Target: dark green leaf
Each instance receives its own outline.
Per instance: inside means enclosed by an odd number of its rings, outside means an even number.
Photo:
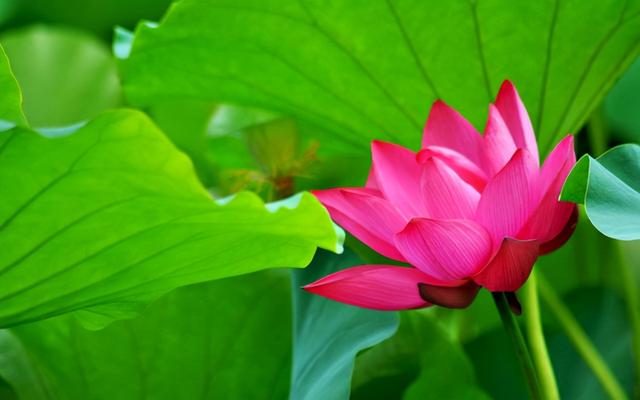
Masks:
[[[260,273],[181,288],[162,298],[137,319],[116,322],[98,332],[84,329],[75,319],[64,316],[11,329],[14,338],[14,350],[30,361],[29,368],[16,370],[15,366],[0,363],[0,374],[13,384],[24,399],[112,400],[165,399],[284,399],[288,391],[291,351],[291,307],[289,274],[284,271],[265,271]],[[48,385],[54,395],[46,396],[32,394],[38,385]]]
[[[570,292],[564,299],[567,304],[616,376],[629,392],[633,381],[631,341],[631,328],[626,318],[625,306],[614,292],[600,288],[582,289]],[[505,400],[527,398],[526,386],[511,342],[500,326],[495,329],[487,332],[465,345],[475,365],[479,382],[486,391],[496,400]],[[542,313],[545,320],[545,336],[559,387],[561,398],[569,400],[598,399],[607,398],[593,374],[554,321],[544,302],[542,302]]]
[[[1,330],[0,333],[0,398],[32,400],[33,399],[47,399],[52,397],[49,386],[42,378],[41,373],[32,363],[22,343],[13,335],[7,330]],[[2,390],[3,385],[1,382],[5,382],[15,397],[7,396]]]
[[[403,313],[400,327],[396,335],[359,357],[354,382],[356,399],[376,398],[376,394],[385,393],[381,398],[390,399],[398,398],[408,399],[489,399],[475,384],[475,374],[471,363],[458,343],[440,326],[441,320],[432,309]]]
[[[600,288],[584,288],[572,292],[564,299],[588,335],[626,391],[630,394],[633,383],[632,356],[631,339],[632,332],[627,318],[626,305],[620,297],[613,291]],[[569,400],[593,400],[602,399],[607,397],[600,384],[566,337],[556,329],[549,329],[547,336],[548,346],[557,376],[561,398]]]
[[[110,40],[114,25],[132,27],[141,19],[158,19],[170,4],[172,0],[91,0],[75,1],[71,3],[67,0],[2,0],[0,8],[6,4],[16,3],[12,10],[13,18],[9,21],[13,25],[21,25],[33,23],[45,23],[59,25],[72,26],[98,35],[106,40]]]
[[[640,109],[640,58],[638,58],[609,93],[604,102],[605,114],[616,136],[623,141],[631,141],[640,142],[640,116],[638,112]]]

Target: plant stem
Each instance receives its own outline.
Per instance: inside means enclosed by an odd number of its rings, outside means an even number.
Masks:
[[[624,256],[621,243],[615,243],[618,254],[618,266],[623,288],[623,292],[626,302],[628,317],[631,325],[632,333],[632,345],[635,371],[634,398],[640,398],[640,308],[640,302],[636,285],[636,281],[631,269]]]
[[[544,280],[542,276],[538,276],[538,281],[539,293],[550,309],[552,313],[558,321],[567,336],[586,364],[592,371],[609,397],[618,400],[628,399],[627,395],[616,378],[607,365],[598,351],[574,317],[548,283]]]
[[[514,316],[511,312],[504,292],[493,292],[493,297],[500,315],[503,325],[508,335],[510,336],[515,348],[517,357],[522,368],[532,399],[537,400],[542,399],[540,388],[536,372],[523,335]]]
[[[526,284],[523,289],[524,295],[524,317],[525,317],[527,337],[533,361],[537,370],[542,392],[547,400],[559,400],[560,398],[556,380],[551,361],[548,352],[543,332],[540,314],[538,296],[537,281],[534,268],[534,272],[532,272]]]
[[[591,154],[593,157],[597,157],[605,152],[607,148],[609,132],[604,112],[604,108],[601,106],[594,110],[587,124],[589,133],[588,137],[591,150]]]

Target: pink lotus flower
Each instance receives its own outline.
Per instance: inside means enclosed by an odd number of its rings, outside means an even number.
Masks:
[[[378,141],[372,143],[372,168],[365,188],[340,188],[315,191],[314,195],[324,204],[335,221],[360,240],[384,256],[411,265],[407,267],[387,265],[365,265],[349,268],[325,277],[304,287],[308,291],[341,302],[371,309],[390,310],[420,308],[434,304],[454,308],[466,307],[473,301],[480,287],[496,292],[514,292],[525,283],[538,256],[552,251],[564,244],[572,234],[577,220],[576,205],[558,201],[563,182],[576,161],[572,136],[564,137],[540,168],[536,140],[527,112],[513,84],[505,80],[494,103],[489,106],[489,115],[484,135],[480,135],[472,125],[457,112],[441,101],[436,101],[431,110],[424,132],[421,150],[416,153],[397,145]]]

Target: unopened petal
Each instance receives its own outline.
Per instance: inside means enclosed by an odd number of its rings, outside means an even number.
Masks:
[[[483,192],[477,208],[476,219],[482,225],[491,233],[495,246],[499,245],[504,237],[514,237],[518,233],[530,214],[532,191],[537,178],[538,170],[537,164],[531,155],[525,149],[519,149],[501,171],[496,174],[488,183]]]
[[[420,164],[425,164],[429,159],[436,158],[443,161],[451,168],[466,182],[480,192],[484,189],[487,179],[486,173],[477,165],[463,155],[454,150],[439,146],[429,146],[420,150],[417,154],[417,159]]]
[[[372,141],[372,168],[375,175],[376,184],[385,197],[393,204],[408,218],[423,215],[422,200],[418,189],[421,175],[422,167],[416,160],[416,154],[401,146],[379,141]]]
[[[421,181],[420,190],[423,195],[425,208],[427,212],[426,217],[438,219],[471,219],[474,217],[476,208],[480,197],[478,191],[466,182],[452,169],[442,161],[436,158],[431,158],[425,162]]]
[[[424,274],[415,268],[408,268],[384,265],[363,265],[350,268],[334,273],[304,287],[308,291],[336,301],[365,308],[381,310],[393,310],[412,309],[431,305],[421,297],[418,290],[418,284],[428,281]]]
[[[495,101],[495,105],[503,118],[517,148],[525,149],[533,156],[537,164],[539,159],[538,150],[535,136],[529,116],[523,103],[515,87],[509,80],[503,82]]]
[[[396,247],[403,255],[408,262],[434,278],[444,281],[448,281],[464,279],[486,264],[491,254],[492,248],[491,238],[485,229],[475,222],[468,220],[437,220],[422,218],[417,218],[410,221],[404,230],[397,234],[395,238]]]
[[[489,111],[489,115],[483,138],[484,160],[486,169],[489,176],[493,176],[502,169],[511,158],[517,149],[516,145],[506,124],[502,116],[496,106],[490,104]]]
[[[462,154],[477,165],[481,165],[482,160],[481,153],[482,142],[480,133],[463,117],[458,112],[441,101],[436,101],[432,107],[425,128],[422,142],[423,148],[431,146],[439,146],[449,148]]]

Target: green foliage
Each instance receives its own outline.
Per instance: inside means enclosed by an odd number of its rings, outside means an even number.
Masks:
[[[304,270],[294,271],[293,287],[294,309],[294,350],[292,382],[290,396],[292,400],[348,399],[350,393],[351,379],[355,356],[359,351],[375,345],[393,335],[398,325],[397,313],[366,310],[334,302],[303,291],[301,287],[333,272],[363,263],[351,252],[347,251],[344,256],[338,256],[325,252],[319,252],[311,265]]]
[[[54,139],[45,138],[32,131],[17,128],[0,135],[0,195],[3,199],[0,209],[0,245],[4,250],[0,256],[0,325],[5,326],[31,321],[82,308],[104,306],[97,313],[126,313],[141,302],[181,285],[246,273],[270,267],[303,267],[309,263],[317,246],[338,251],[337,235],[326,211],[310,194],[301,194],[279,209],[273,204],[268,210],[254,194],[242,193],[222,205],[216,205],[198,182],[188,159],[174,147],[144,115],[139,112],[124,110],[103,114],[70,136]],[[109,304],[115,301],[119,302],[117,309]]]
[[[141,19],[158,19],[170,4],[172,0],[83,0],[79,1],[57,0],[3,0],[0,4],[0,23],[4,14],[9,26],[30,24],[35,22],[69,26],[92,32],[106,40],[110,40],[114,25],[133,27]]]
[[[10,66],[4,49],[0,46],[0,127],[5,128],[14,124],[27,124],[22,109],[22,95],[19,87],[16,81]]]
[[[433,312],[416,311],[403,313],[399,330],[396,335],[359,357],[354,378],[354,399],[382,398],[389,399],[401,398],[409,400],[416,399],[488,399],[487,395],[476,386],[473,367],[461,347],[442,327]]]
[[[233,102],[270,109],[298,117],[306,127],[328,133],[324,145],[354,152],[368,152],[368,142],[374,138],[416,147],[431,102],[441,97],[469,117],[478,128],[483,126],[487,105],[505,78],[515,81],[530,112],[544,153],[558,137],[577,130],[607,89],[637,54],[640,35],[639,1],[583,1],[578,8],[570,2],[456,1],[389,1],[347,2],[335,1],[267,2],[248,0],[230,3],[222,0],[185,0],[173,7],[157,28],[139,24],[130,57],[121,63],[125,93],[134,104],[145,105],[177,97]],[[376,21],[370,28],[363,29],[362,21]]]
[[[571,290],[564,299],[585,330],[627,390],[631,387],[633,372],[629,367],[631,363],[630,337],[632,333],[628,322],[625,318],[625,308],[619,296],[613,290],[593,287]],[[496,400],[505,400],[526,397],[524,382],[515,362],[515,355],[512,349],[505,345],[510,340],[499,326],[480,335],[464,345],[466,350],[473,361],[480,385]],[[561,398],[569,400],[586,399],[601,399],[607,397],[594,377],[571,344],[552,318],[549,310],[542,302],[542,312],[545,317],[545,335],[558,381]]]
[[[220,162],[210,150],[210,146],[206,136],[207,127],[215,108],[214,104],[197,101],[174,101],[156,105],[149,110],[149,114],[171,141],[182,151],[186,153],[193,162],[197,174],[204,186],[210,188],[217,183],[219,171],[218,166]],[[235,149],[227,149],[226,155],[232,157],[236,153]]]
[[[3,33],[0,40],[11,61],[12,67],[24,95],[24,111],[31,125],[39,127],[67,125],[93,117],[103,110],[121,105],[121,91],[114,62],[106,46],[93,37],[80,31],[64,28],[38,25]]]
[[[624,141],[631,141],[640,142],[640,115],[637,114],[640,107],[640,58],[638,58],[630,67],[608,95],[604,103],[605,113],[608,119],[610,125],[617,137]]]
[[[158,25],[143,19],[157,19],[169,0],[129,0],[68,2],[64,0],[5,1],[0,6],[0,20],[12,28],[0,36],[25,95],[25,111],[32,126],[58,126],[89,119],[86,123],[55,130],[27,129],[20,91],[3,51],[0,60],[0,326],[12,328],[0,331],[0,398],[28,400],[52,399],[227,398],[355,399],[525,398],[524,384],[508,339],[501,331],[490,295],[484,290],[465,312],[437,309],[403,312],[399,329],[397,315],[348,307],[304,292],[300,285],[340,269],[362,263],[351,251],[341,257],[320,251],[308,269],[293,271],[293,292],[287,271],[255,271],[278,267],[304,267],[319,247],[339,252],[342,238],[319,203],[307,192],[267,205],[259,198],[278,198],[300,189],[360,185],[369,167],[369,141],[382,139],[417,148],[431,102],[442,97],[482,130],[488,105],[504,78],[513,80],[527,105],[543,153],[568,132],[575,133],[638,54],[640,38],[640,1],[380,0],[363,1],[319,0],[182,0],[174,5]],[[617,297],[601,286],[619,286],[612,243],[582,221],[566,247],[540,260],[538,267],[560,292],[574,291],[567,301],[626,388],[631,387],[630,330]],[[571,176],[562,196],[582,203],[597,228],[614,237],[638,238],[640,147],[628,144],[597,159],[583,158]],[[602,398],[599,384],[549,318],[545,328],[563,399]],[[598,127],[635,139],[637,61],[604,104],[610,126]],[[138,23],[134,34],[119,28],[113,45],[127,99],[150,115],[128,109],[97,114],[120,103],[121,89],[106,47],[72,25],[107,39],[114,25],[130,27]],[[31,22],[64,24],[56,27],[13,28]],[[243,187],[255,192],[214,200]],[[372,251],[354,240],[353,247],[369,259]],[[640,252],[630,246],[627,256],[632,264]],[[583,285],[598,289],[573,291]]]
[[[259,273],[181,288],[155,302],[140,318],[115,322],[102,331],[87,331],[73,318],[64,316],[11,329],[13,347],[3,346],[3,350],[12,351],[25,362],[19,366],[26,374],[21,375],[22,381],[12,379],[16,392],[25,400],[64,399],[69,400],[102,399],[109,400],[168,399],[284,399],[288,391],[291,350],[291,328],[289,274],[284,271],[265,271]],[[0,374],[13,379],[16,375],[16,364],[3,363],[0,357]]]
[[[628,367],[633,364],[631,341],[632,331],[625,310],[626,306],[618,294],[612,290],[600,288],[581,288],[569,293],[565,298],[566,303],[587,333],[627,392],[631,393],[634,378],[633,369]],[[549,323],[548,343],[561,391],[561,398],[566,399],[596,400],[608,397],[599,384],[594,378],[592,371],[588,369],[568,340],[557,328]]]
[[[640,239],[640,145],[627,144],[613,148],[596,159],[586,155],[580,159],[567,179],[561,195],[562,200],[584,204],[586,212],[590,220],[599,231],[610,237],[621,240],[631,240]]]

